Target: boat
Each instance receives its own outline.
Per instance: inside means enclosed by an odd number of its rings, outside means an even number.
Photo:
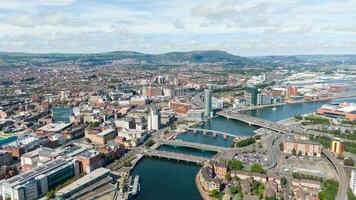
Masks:
[[[274,107],[273,106],[272,110],[276,110],[278,108]]]

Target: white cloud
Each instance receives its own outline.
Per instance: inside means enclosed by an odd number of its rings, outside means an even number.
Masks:
[[[356,17],[356,2],[352,0],[346,0],[342,2],[335,0],[324,1],[276,0],[201,0],[194,1],[182,0],[163,1],[159,0],[115,1],[85,0],[0,0],[0,50],[23,51],[73,52],[127,50],[154,52],[175,51],[205,49],[220,49],[243,55],[264,52],[295,52],[299,49],[306,49],[320,52],[333,47],[341,49],[343,45],[346,52],[352,48],[349,41],[353,41],[356,36],[356,25],[353,21]]]
[[[178,19],[174,21],[174,26],[178,29],[185,29],[185,24],[180,20]]]

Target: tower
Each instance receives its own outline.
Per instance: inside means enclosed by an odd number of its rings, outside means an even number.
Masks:
[[[209,89],[205,89],[204,92],[204,116],[206,117],[210,116],[210,114],[212,107],[212,91]]]

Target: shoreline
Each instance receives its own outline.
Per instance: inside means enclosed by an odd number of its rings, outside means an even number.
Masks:
[[[215,200],[209,196],[209,193],[204,190],[200,182],[199,177],[201,173],[201,168],[196,175],[195,178],[195,184],[202,199],[205,200]]]

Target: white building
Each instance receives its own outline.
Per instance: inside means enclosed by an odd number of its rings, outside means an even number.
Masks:
[[[151,111],[148,115],[148,119],[147,128],[149,130],[159,130],[161,126],[161,117],[160,110],[158,109],[155,110],[151,109]]]
[[[356,194],[356,170],[352,170],[351,172],[350,187],[352,191],[354,194],[355,196]]]

